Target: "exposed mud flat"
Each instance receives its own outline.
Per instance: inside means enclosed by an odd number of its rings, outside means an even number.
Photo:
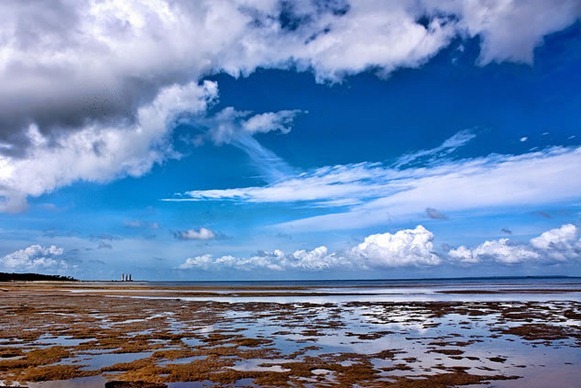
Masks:
[[[179,382],[197,382],[201,385],[276,386],[374,386],[429,387],[483,384],[502,380],[502,386],[529,385],[540,373],[557,378],[554,386],[574,386],[581,378],[581,303],[576,300],[514,302],[500,301],[442,301],[420,302],[342,300],[317,303],[309,301],[309,288],[290,288],[234,290],[195,288],[151,289],[146,286],[62,284],[11,283],[4,285],[0,301],[0,383],[52,387],[51,381],[90,382],[98,386],[162,386],[179,387]],[[302,302],[280,303],[269,301],[268,296],[301,292]],[[190,300],[196,293],[228,295],[230,301]],[[236,295],[264,296],[264,300],[237,302]]]

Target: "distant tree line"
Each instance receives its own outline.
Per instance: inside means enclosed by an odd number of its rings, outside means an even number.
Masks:
[[[33,273],[8,273],[0,272],[0,281],[6,282],[7,281],[79,281],[71,276],[53,275],[49,275]]]

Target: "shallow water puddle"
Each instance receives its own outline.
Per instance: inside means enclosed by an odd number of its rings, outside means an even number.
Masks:
[[[282,366],[286,363],[295,362],[294,360],[278,359],[253,359],[249,360],[245,360],[236,364],[236,365],[229,368],[231,369],[239,371],[269,372],[274,372],[281,373],[290,371],[290,369],[286,369]]]
[[[121,353],[98,352],[92,351],[89,353],[79,353],[73,357],[63,359],[57,364],[68,365],[81,365],[80,371],[93,371],[120,363],[125,363],[149,357],[154,353],[152,352]]]
[[[42,382],[30,382],[26,385],[30,388],[103,388],[107,381],[104,377],[100,376],[92,376],[88,377],[84,377],[67,380],[62,380]]]
[[[54,336],[43,334],[38,339],[33,342],[42,346],[55,346],[72,347],[77,346],[81,344],[90,342],[95,340],[94,338],[82,339],[78,339],[67,336]]]

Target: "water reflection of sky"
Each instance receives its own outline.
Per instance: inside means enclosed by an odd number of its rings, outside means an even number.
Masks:
[[[549,376],[555,378],[559,386],[575,386],[581,379],[581,351],[573,338],[551,341],[528,341],[514,335],[504,334],[502,330],[525,323],[544,324],[543,319],[535,316],[523,320],[503,318],[501,310],[514,308],[517,312],[527,313],[530,307],[524,302],[541,302],[544,313],[562,316],[567,309],[578,309],[581,293],[576,291],[556,293],[530,293],[530,284],[522,285],[514,284],[495,286],[496,291],[503,289],[503,294],[448,294],[439,292],[454,290],[485,290],[491,287],[481,284],[447,286],[439,284],[434,286],[394,287],[329,287],[313,289],[311,294],[304,296],[305,290],[285,291],[285,295],[256,294],[251,296],[232,296],[218,295],[206,297],[181,296],[182,308],[197,308],[198,314],[212,314],[212,324],[182,320],[180,313],[144,311],[142,317],[113,321],[102,315],[106,327],[153,321],[173,334],[188,332],[180,342],[192,351],[208,349],[212,346],[235,346],[235,342],[216,345],[204,340],[213,334],[234,333],[238,336],[266,340],[261,347],[268,350],[269,358],[251,358],[237,361],[233,369],[240,371],[284,372],[286,362],[316,357],[334,362],[337,354],[349,355],[340,361],[341,365],[351,365],[367,358],[377,368],[394,368],[405,364],[406,370],[397,369],[379,372],[386,376],[417,376],[446,372],[447,368],[460,367],[468,368],[468,374],[522,376],[520,380],[504,381],[494,386],[519,387],[547,386]],[[61,362],[84,366],[84,370],[94,370],[120,362],[127,362],[151,356],[152,352],[113,354],[112,350],[84,352]],[[425,305],[409,302],[462,301],[462,308],[437,315]],[[41,336],[37,342],[37,346],[56,345],[74,347],[85,341],[63,336]],[[158,360],[159,365],[196,362],[205,356],[197,355],[176,360]],[[579,321],[562,318],[549,323],[561,327],[579,327]],[[544,284],[536,290],[551,288],[573,290],[580,285]],[[193,304],[199,301],[231,302],[214,310],[214,304]],[[314,375],[334,377],[330,371],[318,368]],[[494,309],[476,303],[489,301],[500,302]],[[76,385],[34,385],[29,386],[47,388],[60,386],[68,388]],[[147,295],[148,299],[176,299],[176,297]],[[393,357],[382,357],[379,353],[388,350],[394,353]],[[101,380],[82,380],[87,386]],[[175,388],[185,386],[179,383],[169,385]],[[201,382],[190,386],[210,386]]]
[[[249,289],[239,288],[223,290],[208,289],[204,291],[198,290],[172,290],[180,292],[179,298],[185,301],[213,301],[249,303],[253,302],[298,303],[308,302],[322,304],[327,303],[368,302],[457,302],[488,301],[503,302],[518,301],[523,302],[530,301],[541,302],[557,300],[581,301],[581,280],[570,280],[566,282],[561,279],[557,279],[551,282],[547,280],[542,282],[522,281],[488,283],[477,281],[472,282],[466,281],[450,281],[449,285],[442,282],[427,282],[393,286],[378,285],[350,286],[350,282],[339,283],[335,286],[304,288],[305,287],[280,289],[264,288]],[[164,296],[165,290],[158,290],[154,288],[134,297],[158,299],[174,299],[175,296]],[[204,294],[197,297],[197,294],[203,292]]]
[[[319,296],[315,294],[311,296],[236,296],[238,297],[226,296],[179,297],[180,300],[194,302],[203,302],[210,301],[234,303],[255,303],[262,302],[288,304],[307,302],[317,304],[336,303],[359,302],[509,302],[513,301],[532,302],[565,301],[581,301],[581,292],[571,292],[573,293],[551,294],[517,293],[497,294],[479,294],[467,295],[445,294],[428,294],[388,295],[384,294],[380,295],[359,295],[355,294],[347,295],[341,295]],[[132,298],[161,299],[176,299],[176,297],[148,296],[135,296]]]

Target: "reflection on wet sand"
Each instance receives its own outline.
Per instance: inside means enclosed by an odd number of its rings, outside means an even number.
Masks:
[[[554,376],[553,386],[574,386],[581,377],[581,304],[574,289],[561,292],[506,292],[492,295],[430,291],[431,300],[401,301],[395,294],[369,288],[312,290],[308,288],[246,289],[178,288],[154,289],[145,285],[128,286],[92,286],[12,283],[6,286],[0,304],[0,381],[5,385],[30,382],[30,387],[77,386],[102,386],[108,381],[146,382],[177,387],[184,382],[197,382],[201,385],[230,385],[377,386],[425,387],[481,384],[500,380],[503,386],[536,386],[541,376]]]

